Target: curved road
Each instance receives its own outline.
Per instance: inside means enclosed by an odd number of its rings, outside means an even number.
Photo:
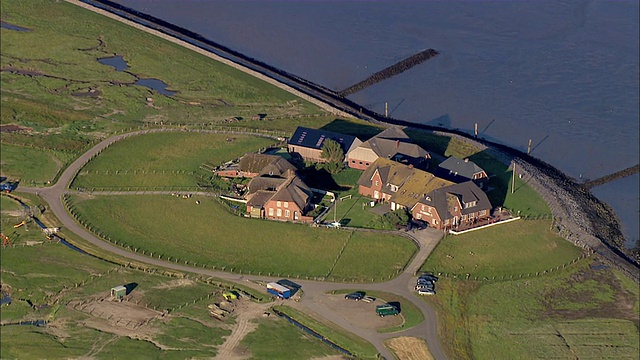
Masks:
[[[299,302],[291,302],[287,304],[304,311],[310,311],[371,342],[385,359],[393,359],[391,352],[383,345],[383,341],[389,338],[400,336],[415,336],[425,340],[429,350],[435,359],[446,359],[437,337],[437,318],[434,310],[425,302],[420,299],[412,289],[415,279],[412,275],[420,268],[443,234],[430,228],[416,232],[413,237],[419,245],[419,250],[414,258],[401,275],[390,281],[382,283],[350,284],[296,280],[302,287],[304,295]],[[16,192],[36,193],[49,204],[49,208],[56,216],[65,228],[105,251],[133,260],[153,266],[216,277],[260,289],[253,281],[271,281],[280,279],[264,276],[248,276],[181,265],[167,261],[144,256],[113,245],[98,238],[76,222],[67,211],[61,197],[69,192],[68,188],[78,171],[90,160],[112,144],[129,136],[157,132],[182,130],[164,129],[149,129],[116,135],[100,142],[78,158],[64,171],[54,186],[43,188],[20,187]],[[383,334],[356,326],[318,302],[318,298],[330,290],[353,288],[390,292],[403,297],[418,307],[424,315],[425,319],[422,323],[414,327],[400,332]],[[123,195],[128,192],[116,192]]]

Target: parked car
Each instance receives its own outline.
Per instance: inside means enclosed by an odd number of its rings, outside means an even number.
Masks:
[[[435,293],[436,293],[434,289],[419,289],[418,292],[419,295],[435,295]]]
[[[426,273],[421,275],[417,278],[420,279],[429,280],[435,282],[438,280],[438,277],[432,274]]]
[[[364,296],[362,299],[362,301],[369,303],[373,302],[377,299],[376,298],[369,296]]]
[[[363,299],[363,298],[365,294],[362,292],[355,292],[345,295],[345,299],[358,301]]]
[[[430,285],[417,285],[415,286],[415,290],[428,289],[434,290],[433,289],[436,287],[432,284]]]
[[[391,304],[387,303],[388,304],[378,305],[376,308],[376,313],[381,317],[383,317],[389,315],[398,315],[400,311],[399,310],[398,308]]]
[[[422,279],[419,278],[416,283],[419,284],[433,284],[434,282],[432,280]]]

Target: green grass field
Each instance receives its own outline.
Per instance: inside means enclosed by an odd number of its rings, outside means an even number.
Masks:
[[[349,351],[358,358],[367,359],[373,359],[377,358],[377,351],[374,346],[363,339],[345,331],[332,323],[324,322],[318,319],[312,317],[286,305],[280,305],[273,308],[285,314],[309,328],[321,335],[332,341],[339,346]]]
[[[120,141],[109,147],[83,167],[73,182],[72,187],[81,187],[89,189],[121,189],[145,187],[182,186],[194,186],[201,181],[197,175],[212,176],[211,172],[198,169],[204,164],[217,166],[227,161],[238,158],[245,154],[273,144],[274,140],[258,137],[220,134],[169,132],[167,133],[154,133],[131,137]],[[225,139],[235,139],[230,142]]]
[[[254,359],[298,359],[303,360],[341,354],[339,352],[324,344],[318,339],[312,337],[282,318],[273,316],[257,320],[257,329],[253,332],[249,333],[239,344],[246,349]]]
[[[421,270],[454,274],[461,276],[468,274],[479,279],[485,277],[496,278],[524,275],[548,270],[569,262],[581,256],[581,250],[555,234],[549,231],[549,220],[519,220],[508,223],[460,235],[450,235],[442,239],[436,249],[423,265]]]
[[[58,172],[75,156],[71,153],[52,150],[45,150],[20,146],[16,146],[0,142],[0,173],[11,179],[19,179],[22,186],[42,186],[54,181]]]
[[[91,226],[121,244],[156,254],[161,254],[164,259],[168,258],[213,266],[217,269],[286,276],[326,277],[345,243],[352,236],[354,250],[364,247],[359,243],[366,241],[373,246],[367,248],[367,257],[350,255],[352,250],[345,250],[345,259],[339,259],[332,275],[338,274],[346,280],[380,278],[387,279],[406,263],[416,250],[408,240],[373,234],[365,236],[347,231],[335,231],[331,229],[312,228],[307,225],[291,224],[244,218],[232,215],[211,199],[199,198],[182,199],[168,196],[97,196],[91,199],[74,198],[74,207],[81,219],[90,219]]]

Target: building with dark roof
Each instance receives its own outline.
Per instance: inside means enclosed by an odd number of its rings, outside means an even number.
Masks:
[[[274,220],[305,222],[311,222],[314,218],[304,215],[309,209],[312,192],[308,186],[297,176],[292,176],[286,179],[278,178],[270,178],[261,176],[252,179],[248,186],[249,190],[246,196],[247,202],[247,213],[252,217],[262,218]]]
[[[481,188],[485,188],[488,181],[488,175],[483,169],[467,158],[464,160],[451,156],[437,166],[436,174],[439,176],[457,183],[460,183],[468,181],[472,181]]]
[[[294,174],[296,170],[295,166],[293,165],[284,158],[280,156],[254,153],[248,153],[243,156],[237,164],[233,164],[216,171],[215,174],[224,177],[229,177],[233,178],[238,177],[252,178],[261,175],[277,176],[282,177],[287,177]]]
[[[321,130],[302,127],[298,127],[288,142],[288,151],[292,154],[297,154],[306,160],[316,162],[323,162],[326,160],[321,158],[323,144],[328,139],[332,139],[340,144],[345,154],[349,153],[353,149],[363,143],[356,137],[348,135]]]
[[[364,142],[359,146],[348,153],[347,158],[348,166],[355,169],[364,170],[368,168],[376,159],[381,158],[388,159],[408,165],[412,165],[417,168],[426,169],[429,164],[430,154],[418,145],[411,142],[411,140],[405,133],[402,128],[393,126],[385,130],[379,134]]]
[[[427,222],[429,226],[440,230],[453,229],[460,225],[471,225],[479,221],[489,218],[491,215],[492,206],[486,194],[472,181],[452,185],[436,189],[421,197],[411,209],[413,218]]]

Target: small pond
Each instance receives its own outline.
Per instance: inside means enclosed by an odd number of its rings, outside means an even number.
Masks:
[[[138,80],[133,84],[143,86],[156,91],[162,95],[171,96],[175,95],[175,92],[165,89],[167,88],[167,84],[160,80],[151,78],[143,78]],[[129,68],[127,63],[120,54],[114,56],[97,59],[98,62],[102,64],[114,67],[116,71],[124,71]]]
[[[8,22],[2,21],[0,21],[0,26],[1,28],[5,28],[10,30],[23,32],[27,32],[31,31],[30,29],[7,23]]]
[[[98,62],[102,64],[114,67],[116,71],[124,71],[128,68],[128,64],[127,63],[122,57],[122,56],[117,55],[111,57],[101,58],[97,59]]]
[[[171,96],[175,95],[175,92],[166,89],[167,85],[160,80],[156,79],[146,78],[148,79],[138,79],[134,84],[144,86],[156,91],[162,95]]]

